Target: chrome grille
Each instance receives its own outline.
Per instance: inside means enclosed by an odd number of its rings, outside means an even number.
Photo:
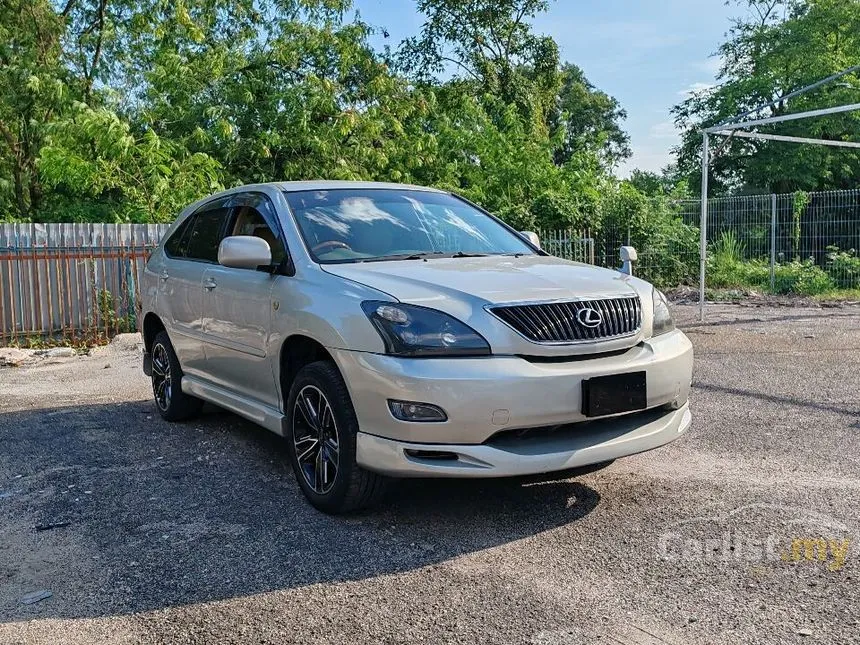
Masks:
[[[604,340],[634,335],[641,328],[641,304],[638,296],[625,297],[562,302],[541,303],[490,307],[489,311],[518,332],[530,340],[540,343],[565,343]],[[592,309],[600,315],[601,321],[594,327],[589,327],[580,322],[578,315],[583,309]]]

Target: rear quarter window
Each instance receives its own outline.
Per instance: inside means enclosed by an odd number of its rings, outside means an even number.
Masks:
[[[225,208],[217,208],[201,212],[195,214],[195,222],[188,241],[188,246],[185,258],[217,263],[218,247],[223,236],[222,232],[229,209]]]
[[[185,256],[187,250],[189,234],[192,227],[195,216],[191,216],[186,219],[167,240],[164,245],[165,254],[169,257],[174,258],[180,258]]]

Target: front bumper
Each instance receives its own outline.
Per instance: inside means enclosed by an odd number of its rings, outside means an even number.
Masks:
[[[357,461],[364,468],[388,475],[402,477],[447,477],[478,478],[520,476],[556,472],[603,462],[653,449],[671,442],[685,432],[691,424],[689,405],[685,403],[680,409],[668,411],[661,409],[573,425],[547,433],[537,432],[533,438],[527,432],[520,436],[508,435],[481,445],[433,445],[395,441],[361,432],[357,436]]]
[[[598,376],[637,371],[646,371],[648,409],[668,405],[679,408],[685,404],[689,394],[693,365],[692,344],[681,331],[675,331],[644,341],[622,353],[560,362],[535,362],[516,356],[494,356],[474,358],[403,358],[364,352],[330,349],[347,384],[361,431],[379,438],[408,443],[449,445],[482,444],[502,430],[556,426],[594,420],[582,415],[582,380]],[[414,423],[397,420],[391,415],[387,403],[390,399],[429,403],[442,407],[449,419],[442,423]]]

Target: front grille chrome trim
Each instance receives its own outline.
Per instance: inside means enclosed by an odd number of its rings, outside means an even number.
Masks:
[[[635,294],[620,296],[597,296],[588,298],[546,301],[531,301],[484,306],[485,310],[528,341],[543,345],[565,345],[602,342],[632,337],[642,330],[642,310],[640,298]],[[600,313],[603,319],[597,328],[588,328],[578,322],[576,313],[584,307],[589,307]]]

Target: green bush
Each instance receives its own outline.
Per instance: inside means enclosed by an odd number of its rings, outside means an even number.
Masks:
[[[753,287],[769,287],[769,267],[766,262],[759,260],[742,261],[721,255],[714,254],[708,256],[707,273],[707,286],[715,288]]]
[[[535,218],[533,213],[523,206],[518,204],[501,207],[496,214],[501,219],[510,226],[520,231],[527,230],[534,230],[536,223]]]
[[[830,275],[818,266],[817,267],[812,259],[801,262],[796,260],[785,264],[778,264],[775,268],[775,293],[786,294],[790,293],[806,295],[814,295],[834,289],[836,285]]]
[[[547,191],[538,196],[531,204],[531,212],[543,228],[562,229],[574,228],[581,229],[587,225],[585,219],[580,212],[575,199],[570,194],[562,194],[552,191]]]
[[[712,245],[709,253],[707,283],[711,288],[726,288],[749,287],[770,291],[770,266],[767,260],[760,259],[744,260],[746,249],[744,244],[739,241],[733,232],[724,232]],[[795,260],[787,263],[775,264],[773,293],[788,294],[815,295],[835,288],[836,284],[830,274],[814,264],[813,259],[803,261]]]
[[[765,265],[763,275],[761,263],[757,260],[744,261],[746,246],[738,240],[734,232],[725,230],[711,245],[708,256],[707,265],[707,285],[716,288],[726,288],[750,286],[759,286],[763,279],[767,277],[768,269]]]
[[[699,229],[684,223],[679,219],[663,216],[650,239],[644,245],[640,258],[638,274],[661,288],[671,288],[684,284],[694,284],[698,281],[699,261]]]
[[[828,246],[827,249],[825,268],[827,272],[839,288],[856,288],[860,287],[860,257],[857,256],[855,249],[851,249],[847,251],[841,251],[835,246]]]
[[[728,264],[742,261],[746,252],[746,248],[745,244],[738,240],[734,231],[723,231],[717,240],[712,244],[711,253],[715,262],[723,264]]]

